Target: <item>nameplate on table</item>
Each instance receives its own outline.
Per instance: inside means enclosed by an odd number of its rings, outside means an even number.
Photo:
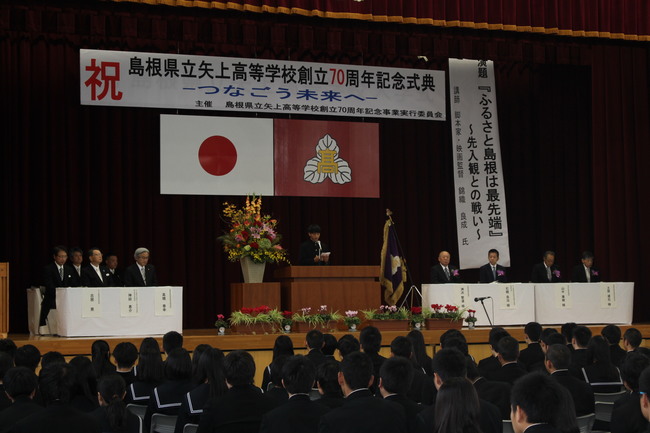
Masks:
[[[132,287],[121,288],[120,295],[120,308],[122,317],[135,317],[140,315],[139,300],[138,295],[139,291],[138,288]]]
[[[600,287],[601,301],[601,308],[616,308],[616,289],[615,284],[611,283],[601,283]]]
[[[82,317],[87,318],[102,317],[102,307],[100,291],[98,288],[87,288],[82,291]]]
[[[572,298],[570,289],[568,285],[564,284],[558,284],[554,286],[555,294],[556,307],[560,309],[567,308],[572,308]]]
[[[172,287],[155,287],[155,316],[173,316],[173,310]]]
[[[500,309],[517,309],[517,298],[515,289],[515,285],[506,284],[508,285],[499,285],[500,289],[499,291],[500,297]]]
[[[459,285],[455,287],[456,291],[455,295],[456,301],[455,303],[462,309],[467,307],[468,302],[470,298],[469,287],[468,285]]]

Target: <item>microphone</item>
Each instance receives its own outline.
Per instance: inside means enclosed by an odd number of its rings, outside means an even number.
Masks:
[[[492,297],[490,296],[487,296],[483,297],[476,297],[474,298],[474,302],[477,302],[482,301],[488,299],[492,299]]]

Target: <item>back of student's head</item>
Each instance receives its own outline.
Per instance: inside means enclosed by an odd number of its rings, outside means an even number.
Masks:
[[[554,343],[549,343],[548,339],[552,336],[550,335],[556,334],[563,335],[558,333],[556,329],[552,328],[544,328],[541,333],[540,336],[540,341],[546,344],[547,345],[552,344],[556,344]]]
[[[459,377],[450,378],[444,382],[438,391],[436,398],[435,413],[435,422],[433,431],[440,432],[447,432],[480,433],[479,423],[480,415],[480,409],[478,396],[472,384],[464,378]]]
[[[161,381],[164,376],[164,365],[161,354],[160,347],[157,341],[151,337],[143,338],[139,351],[139,355],[137,369],[137,380],[150,383],[156,383]]]
[[[632,348],[637,348],[641,345],[642,341],[642,334],[638,329],[634,328],[630,328],[625,331],[623,338],[626,342],[632,346]]]
[[[573,332],[574,328],[578,326],[575,322],[566,322],[568,323],[564,323],[561,327],[561,334],[564,335],[567,342],[571,342],[571,341],[573,337]]]
[[[288,336],[284,335],[279,335],[276,339],[274,343],[273,352],[273,359],[280,355],[293,356],[294,354],[294,348],[292,340]]]
[[[273,385],[277,387],[282,387],[282,371],[283,367],[286,362],[290,357],[289,355],[280,355],[274,358],[269,366],[270,380]]]
[[[430,367],[430,363],[431,361],[426,352],[426,344],[423,336],[421,331],[416,330],[412,330],[407,334],[407,338],[408,338],[412,345],[413,351],[413,358],[419,367],[429,369]]]
[[[92,343],[91,349],[92,363],[95,372],[97,377],[101,377],[102,375],[115,370],[110,360],[110,347],[108,343],[104,340],[97,340]]]
[[[616,325],[611,324],[606,326],[602,329],[601,334],[608,342],[610,345],[619,344],[621,339],[621,328]]]
[[[567,346],[563,344],[554,344],[549,346],[548,347],[546,353],[546,359],[552,363],[554,368],[559,370],[564,369],[568,369],[571,362],[571,353]]]
[[[179,333],[175,331],[170,331],[163,335],[163,349],[165,353],[169,354],[171,350],[177,348],[181,348],[183,345],[183,336]]]
[[[489,337],[489,343],[492,349],[497,353],[497,347],[498,343],[501,339],[510,335],[506,330],[500,327],[495,327],[490,330]]]
[[[14,366],[13,359],[8,353],[4,352],[0,352],[0,378],[4,376],[4,375],[8,370]]]
[[[536,342],[540,340],[542,330],[542,326],[537,322],[530,322],[525,325],[524,331],[525,333],[526,334],[531,342]]]
[[[67,403],[70,401],[71,393],[75,378],[74,367],[64,363],[53,363],[47,365],[40,370],[39,383],[40,392],[46,405],[49,405],[55,402]]]
[[[409,390],[413,381],[414,371],[412,363],[404,357],[392,357],[383,362],[380,369],[380,374],[382,387],[388,392],[403,395],[405,396]]]
[[[315,367],[312,361],[301,355],[289,357],[286,361],[282,369],[282,380],[285,388],[288,393],[293,394],[301,393],[305,394],[310,392],[314,383],[316,374]]]
[[[318,384],[326,394],[337,394],[342,393],[338,381],[338,374],[340,370],[338,361],[331,359],[320,364],[316,370],[316,380]]]
[[[627,354],[621,367],[621,375],[623,380],[632,391],[637,391],[639,386],[639,378],[643,370],[650,366],[650,359],[644,355],[637,353],[631,352]]]
[[[336,337],[331,334],[327,333],[323,335],[324,343],[322,350],[323,354],[327,356],[333,356],[338,347],[338,343]]]
[[[588,327],[580,325],[581,326],[576,326],[573,330],[573,337],[576,341],[576,344],[581,348],[586,348],[592,335],[591,331]]]
[[[442,348],[448,348],[448,341],[453,339],[458,340],[463,340],[466,344],[466,338],[462,332],[457,329],[448,329],[440,336],[439,341]],[[491,335],[493,331],[491,329],[490,333]],[[497,329],[503,329],[502,327]],[[493,328],[496,329],[498,328]]]
[[[502,337],[497,344],[497,353],[502,357],[504,361],[509,362],[516,361],[519,355],[519,343],[515,338],[510,336]]]
[[[306,335],[306,344],[309,349],[314,349],[321,350],[324,342],[323,333],[318,330],[314,329],[309,331]]]
[[[369,356],[362,352],[354,352],[347,355],[340,363],[340,369],[346,382],[351,389],[354,390],[368,387],[373,376],[373,365]]]
[[[50,351],[45,353],[42,357],[41,362],[41,368],[45,368],[47,366],[51,364],[58,363],[64,363],[66,362],[64,357],[60,352],[54,351]]]
[[[455,349],[459,351],[465,355],[465,356],[469,356],[469,351],[467,342],[463,339],[455,337],[451,338],[445,339],[445,344],[444,348],[451,349]]]
[[[204,377],[200,377],[198,370],[199,362],[202,355],[204,353],[212,347],[208,344],[198,344],[194,349],[191,354],[192,368],[192,379],[194,383],[198,385],[198,384],[202,383],[205,379]]]
[[[402,336],[398,336],[392,341],[390,346],[391,352],[394,356],[399,356],[404,357],[408,359],[411,359],[413,352],[413,348],[411,342],[406,337]]]
[[[97,389],[97,378],[91,362],[87,357],[79,355],[70,360],[69,364],[74,368],[74,383],[71,391],[71,395],[73,398],[78,396],[84,398],[94,404],[96,404],[97,399],[96,395]]]
[[[137,360],[138,358],[138,351],[135,345],[130,342],[121,342],[115,346],[113,351],[113,355],[117,363],[118,368],[125,369],[132,368]]]
[[[118,374],[109,374],[104,376],[99,380],[98,387],[98,393],[103,401],[103,406],[106,406],[106,412],[111,431],[126,431],[127,411],[123,397],[126,391],[126,385],[124,379]]]
[[[378,328],[372,326],[368,326],[361,331],[360,336],[360,344],[364,352],[371,355],[378,353],[381,348],[382,337],[381,333]]]
[[[3,380],[5,391],[12,399],[16,399],[20,397],[29,397],[36,389],[38,385],[38,380],[36,375],[33,370],[23,366],[18,366],[9,369],[4,375]]]
[[[35,345],[27,344],[17,349],[14,356],[14,363],[17,367],[20,366],[26,367],[34,371],[35,371],[38,366],[40,362],[41,354],[39,350]]]
[[[192,373],[192,363],[188,351],[182,348],[175,348],[170,351],[165,362],[165,378],[169,380],[187,380],[191,379]]]
[[[435,374],[437,374],[443,382],[453,377],[465,377],[467,372],[466,367],[466,358],[461,352],[455,349],[442,349],[435,354],[432,365]]]
[[[255,373],[255,363],[252,357],[248,352],[241,350],[236,350],[229,353],[224,359],[224,370],[225,378],[231,386],[243,386],[253,384]]]
[[[596,335],[591,338],[588,344],[587,349],[587,357],[590,363],[611,364],[611,357],[610,346],[607,340],[601,335]]]
[[[9,338],[3,338],[1,339],[0,340],[0,352],[2,352],[6,353],[13,359],[17,347],[14,341]]]
[[[360,344],[358,340],[353,335],[349,334],[345,334],[338,340],[337,345],[340,354],[342,358],[351,353],[360,350]]]
[[[556,344],[558,344],[567,345],[567,341],[564,335],[556,332],[546,337],[545,343],[549,346]]]
[[[224,362],[224,354],[219,348],[210,348],[203,353],[199,359],[197,372],[197,376],[208,383],[210,388],[210,400],[223,394],[227,391],[227,387],[225,381],[223,362]]]

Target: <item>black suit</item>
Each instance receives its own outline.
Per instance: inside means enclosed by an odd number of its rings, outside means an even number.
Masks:
[[[496,406],[491,403],[479,398],[480,414],[479,425],[482,433],[502,433],[503,427],[500,411]],[[418,416],[419,431],[423,433],[429,433],[433,431],[433,427],[435,424],[435,404],[423,410]]]
[[[525,430],[525,433],[561,433],[561,431],[557,428],[549,424],[536,424],[538,425],[533,425],[529,427]]]
[[[99,407],[89,414],[97,421],[100,426],[102,432],[115,432],[111,428],[107,411],[107,407]],[[139,417],[128,410],[126,412],[126,423],[125,430],[118,431],[121,433],[140,433],[140,426],[141,422]]]
[[[76,273],[75,269],[71,266],[66,264],[63,265],[63,278],[61,277],[58,266],[54,261],[45,266],[43,272],[42,283],[45,288],[44,296],[41,305],[40,321],[39,326],[46,326],[46,319],[51,309],[56,309],[56,287],[74,287],[76,279],[75,277]]]
[[[326,393],[321,395],[320,399],[317,400],[319,404],[326,406],[332,409],[340,407],[345,403],[345,399],[343,397],[342,393]]]
[[[99,268],[102,276],[101,280],[92,265],[88,265],[82,269],[81,280],[81,287],[113,287],[113,281],[112,276],[109,270],[104,265],[100,265]]]
[[[319,249],[318,243],[308,240],[301,244],[300,248],[299,257],[299,265],[303,265],[307,266],[312,265],[325,265],[329,264],[322,261],[314,262],[314,258],[320,254],[318,253],[331,252],[328,246],[321,241]]]
[[[210,394],[210,385],[207,383],[202,383],[186,394],[183,399],[179,411],[174,433],[182,433],[185,425],[189,423],[198,424],[204,407],[208,402]]]
[[[320,349],[310,349],[308,353],[305,355],[307,359],[311,360],[316,368],[321,364],[328,360],[327,359]]]
[[[263,416],[276,407],[274,402],[264,396],[260,389],[251,385],[231,387],[225,394],[217,398],[214,404],[206,407],[201,417],[197,433],[217,432],[222,433],[258,433]]]
[[[544,263],[538,263],[533,266],[531,277],[531,282],[536,283],[552,283],[561,282],[561,275],[559,270],[556,265],[551,266],[551,278],[550,282],[547,276],[547,269]]]
[[[113,286],[118,287],[124,287],[124,283],[122,273],[123,272],[119,269],[115,269],[112,273],[110,269],[109,268],[109,272],[111,272],[111,274]]]
[[[612,363],[619,368],[621,366],[626,357],[627,353],[624,349],[622,349],[618,343],[616,344],[610,345],[610,355]]]
[[[27,418],[45,409],[44,408],[27,397],[22,396],[15,399],[15,401],[8,407],[0,411],[0,433],[4,433],[10,430],[12,426],[23,419]]]
[[[519,378],[528,373],[523,366],[516,362],[506,364],[502,365],[500,369],[495,371],[489,378],[490,380],[504,382],[509,383],[511,386]]]
[[[574,282],[579,282],[584,283],[588,282],[587,278],[584,264],[578,264],[573,269],[571,281]],[[591,275],[590,279],[592,280],[589,282],[600,282],[600,276],[598,271],[592,267],[590,270]]]
[[[528,345],[528,347],[520,351],[519,362],[525,366],[528,372],[536,371],[540,370],[544,370],[543,361],[544,363],[545,356],[539,342],[533,342]]]
[[[502,367],[497,357],[493,356],[488,357],[483,359],[479,361],[478,365],[478,369],[481,376],[488,378],[490,377],[497,371]]]
[[[398,404],[402,406],[404,410],[407,422],[408,432],[414,433],[418,431],[417,415],[423,410],[426,406],[413,402],[412,400],[402,395],[396,394],[385,396],[385,400],[393,402]]]
[[[437,393],[432,377],[426,375],[422,369],[414,363],[412,363],[413,371],[414,372],[412,384],[407,394],[407,397],[416,403],[420,403],[426,405],[432,404]],[[379,383],[379,377],[377,375],[374,382]]]
[[[595,402],[593,390],[589,384],[574,377],[570,374],[568,370],[558,370],[551,374],[550,376],[569,391],[574,402],[576,416],[581,416],[594,413],[595,409]]]
[[[159,413],[167,415],[178,415],[182,402],[186,394],[192,390],[193,386],[192,382],[188,380],[169,380],[156,387],[150,396],[143,423],[143,431],[150,431],[151,418],[154,413]]]
[[[13,433],[66,433],[75,432],[94,433],[92,432],[100,433],[100,425],[91,415],[80,411],[66,404],[55,403],[16,423],[13,428],[9,431]]]
[[[73,272],[72,273],[72,286],[70,287],[80,287],[81,285],[81,272],[83,268],[80,264],[80,267],[78,272],[77,269],[74,265],[70,265],[71,268]]]
[[[446,274],[441,264],[439,263],[431,267],[430,282],[432,284],[458,283],[462,283],[458,269],[458,268],[451,265],[448,266],[449,272],[449,278],[447,278]]]
[[[504,267],[498,264],[496,266],[496,270],[497,272],[496,279],[493,272],[490,263],[488,263],[480,267],[480,275],[479,279],[480,283],[491,283],[496,280],[501,283],[506,283],[507,279],[505,269]],[[498,274],[502,273],[502,275]]]
[[[146,285],[142,277],[138,264],[137,263],[130,266],[125,270],[124,275],[124,285],[127,287],[133,287],[156,286],[158,285],[155,267],[152,265],[147,264],[145,267],[145,271]]]
[[[612,393],[622,391],[623,384],[620,372],[613,364],[606,364],[598,362],[586,366],[581,369],[587,383],[591,384],[592,390],[598,393]]]
[[[318,400],[312,402],[308,395],[294,395],[284,404],[270,411],[263,416],[260,429],[260,433],[280,433],[295,432],[316,433],[322,415],[328,412],[329,408],[318,403]]]
[[[582,373],[582,368],[588,365],[589,361],[587,354],[587,349],[575,349],[571,355],[571,362],[569,368],[570,373],[575,377],[579,379],[584,380],[584,376]]]
[[[510,394],[511,388],[510,384],[503,382],[490,381],[480,376],[474,383],[474,386],[480,399],[487,401],[495,405],[499,409],[502,419],[509,419],[511,410],[510,399]]]
[[[320,422],[318,432],[323,433],[375,433],[380,432],[403,433],[407,431],[404,409],[399,404],[374,397],[368,389],[360,389],[353,392],[346,397],[343,405],[323,415]]]
[[[640,408],[640,396],[637,391],[622,397],[614,403],[610,424],[611,433],[643,433],[648,427],[648,421],[644,418]]]

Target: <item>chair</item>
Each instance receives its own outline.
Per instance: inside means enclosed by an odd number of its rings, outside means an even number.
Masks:
[[[577,422],[580,432],[581,433],[591,433],[592,428],[595,420],[595,413],[591,413],[593,414],[584,415],[584,416],[577,417]]]
[[[158,413],[153,413],[151,420],[151,424],[150,433],[174,433],[177,417],[176,415],[166,415]]]
[[[139,405],[131,403],[127,404],[126,408],[131,412],[136,415],[142,420],[144,420],[145,415],[147,407],[146,405]]]
[[[504,420],[502,421],[503,427],[502,433],[514,433],[514,431],[511,420]]]
[[[594,393],[595,401],[595,419],[609,423],[610,421],[614,403],[617,400],[627,393],[627,391],[622,391],[614,393]]]
[[[198,424],[189,424],[189,423],[184,425],[183,433],[196,433],[198,428]]]

